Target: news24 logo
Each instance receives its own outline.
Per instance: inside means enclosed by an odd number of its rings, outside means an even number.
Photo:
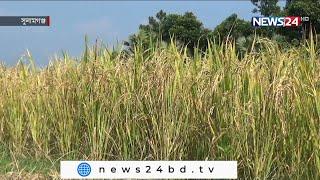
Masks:
[[[309,21],[309,17],[308,17],[289,16],[285,17],[253,17],[252,20],[252,26],[257,27],[279,27],[296,27],[300,26],[305,22]]]

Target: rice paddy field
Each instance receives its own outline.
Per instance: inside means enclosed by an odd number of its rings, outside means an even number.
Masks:
[[[39,68],[31,63],[20,63],[13,67],[0,65],[0,178],[43,179],[59,179],[59,160],[238,160],[238,179],[320,179],[320,58],[315,42],[309,42],[297,47],[282,49],[276,43],[266,39],[257,39],[256,43],[261,46],[260,50],[250,49],[243,57],[239,58],[234,43],[226,43],[219,45],[211,42],[206,52],[200,53],[197,49],[191,57],[184,48],[178,48],[174,42],[166,46],[155,46],[145,50],[137,45],[133,53],[125,56],[120,53],[111,52],[104,48],[89,47],[81,58],[75,59],[66,55],[54,61],[44,68]]]

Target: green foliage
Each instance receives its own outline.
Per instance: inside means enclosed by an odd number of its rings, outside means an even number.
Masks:
[[[287,28],[264,28],[264,34],[266,33],[269,38],[280,35],[284,36],[286,41],[289,43],[294,43],[297,41],[302,41],[303,39],[308,38],[308,33],[309,35],[310,30],[314,30],[314,33],[320,32],[320,1],[316,0],[287,0],[285,8],[281,10],[277,3],[278,3],[278,0],[251,0],[252,2],[257,8],[254,9],[254,12],[258,12],[265,16],[295,16],[310,17],[310,23],[305,23],[305,25],[301,27],[289,29]]]
[[[251,0],[256,7],[254,11],[266,16],[306,16],[310,17],[310,22],[301,27],[288,29],[288,28],[265,27],[256,29],[252,28],[251,23],[240,18],[234,13],[227,18],[213,30],[205,28],[193,13],[187,11],[184,15],[176,14],[168,14],[163,11],[158,12],[155,17],[149,17],[149,21],[147,25],[140,25],[138,32],[130,37],[128,42],[124,42],[132,53],[135,46],[140,46],[147,50],[155,45],[151,44],[155,42],[161,46],[171,43],[170,42],[173,37],[180,48],[181,47],[186,46],[189,52],[195,53],[193,51],[196,46],[198,50],[205,51],[208,47],[208,41],[216,41],[221,43],[227,40],[232,41],[236,41],[237,51],[242,54],[251,47],[253,37],[255,36],[266,37],[277,41],[283,47],[296,46],[302,43],[304,39],[308,39],[308,34],[312,26],[315,35],[315,33],[320,31],[320,2],[316,0],[309,0],[305,1],[299,0],[287,0],[285,8],[282,10],[278,4],[278,0]]]
[[[284,11],[285,11],[286,15],[290,15],[306,17],[310,17],[310,22],[305,24],[306,25],[300,28],[296,29],[292,31],[285,32],[284,34],[288,36],[289,39],[293,39],[299,37],[304,38],[301,36],[308,36],[310,30],[314,30],[314,33],[319,33],[320,31],[320,1],[316,0],[295,0],[288,4]]]
[[[147,25],[140,25],[138,33],[129,37],[129,42],[124,43],[131,49],[140,42],[143,46],[148,47],[149,42],[153,42],[159,39],[167,44],[171,42],[171,38],[174,38],[179,45],[188,47],[189,50],[193,50],[194,47],[198,47],[201,49],[205,49],[207,45],[207,39],[210,35],[211,31],[203,27],[203,25],[192,12],[187,12],[183,15],[175,14],[167,14],[161,10],[161,11],[157,13],[155,17],[149,17],[149,21]]]
[[[251,25],[250,22],[237,18],[239,17],[235,14],[233,14],[227,18],[220,24],[214,29],[214,35],[215,37],[219,37],[219,41],[222,42],[227,39],[233,39],[235,40],[239,38],[240,37],[246,37],[253,34],[254,32],[254,30]]]
[[[320,1],[318,0],[295,0],[288,4],[285,10],[286,14],[288,15],[292,15],[305,17],[306,16],[310,17],[310,20],[315,28],[318,30],[320,30]]]
[[[265,16],[267,16],[276,15],[280,13],[280,8],[277,4],[279,0],[251,0],[251,1],[256,7],[253,11],[254,13],[258,12]]]

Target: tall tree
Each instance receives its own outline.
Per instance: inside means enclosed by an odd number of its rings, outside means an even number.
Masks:
[[[281,34],[285,35],[289,40],[300,39],[304,37],[304,38],[308,38],[309,32],[311,29],[315,31],[314,33],[319,33],[320,31],[320,1],[318,0],[290,0],[289,2],[288,0],[284,10],[284,14],[287,16],[294,16],[309,17],[309,22],[305,22],[303,26],[299,28],[289,29],[282,29]]]
[[[295,41],[307,36],[310,29],[310,24],[316,32],[320,31],[320,0],[286,0],[286,5],[282,11],[278,4],[278,0],[250,0],[256,7],[252,12],[258,12],[265,16],[277,15],[286,16],[296,16],[309,17],[311,22],[305,23],[304,22],[304,26],[297,28],[277,28],[279,29],[273,28],[264,28],[268,35],[268,37],[276,36],[280,34],[286,37],[289,42],[294,40]]]
[[[160,39],[166,43],[170,42],[172,37],[180,43],[186,45],[189,49],[193,49],[195,47],[199,45],[201,49],[206,48],[207,37],[209,37],[212,32],[208,29],[204,28],[202,22],[198,20],[196,16],[191,12],[187,12],[183,15],[177,14],[168,14],[161,10],[161,11],[157,13],[155,17],[149,17],[149,22],[145,25],[140,25],[139,31],[136,35],[132,35],[127,45],[132,46],[140,37],[144,37],[144,39],[150,39],[150,37]]]
[[[311,22],[313,27],[319,32],[320,28],[320,1],[318,0],[291,0],[291,3],[288,4],[285,10],[287,15],[292,15],[306,17],[306,16],[310,18],[310,22]]]
[[[267,16],[276,15],[280,13],[281,9],[279,5],[278,4],[278,0],[251,0],[251,1],[256,7],[253,11],[254,13],[258,12],[262,15]]]
[[[235,14],[233,14],[228,17],[220,24],[214,29],[214,36],[216,37],[220,37],[220,39],[218,40],[222,41],[226,39],[227,38],[236,40],[237,39],[240,37],[246,37],[254,33],[254,30],[251,25],[250,22],[237,18],[239,17]]]

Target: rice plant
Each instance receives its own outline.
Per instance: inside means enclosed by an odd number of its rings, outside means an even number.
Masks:
[[[261,46],[259,51],[248,51],[244,56],[238,57],[234,42],[220,45],[210,42],[206,52],[197,51],[191,56],[187,53],[187,49],[178,47],[174,42],[166,46],[159,45],[145,49],[140,46],[136,46],[133,53],[125,56],[121,53],[111,52],[106,48],[87,47],[80,61],[66,55],[52,62],[45,68],[37,68],[31,65],[21,63],[14,67],[0,66],[0,144],[11,157],[28,157],[32,159],[49,159],[53,164],[61,160],[78,160],[82,159],[95,160],[238,160],[239,179],[313,179],[320,176],[320,59],[315,42],[310,42],[298,48],[282,49],[274,42],[266,39],[257,39],[256,43]],[[11,171],[18,171],[13,166]]]

